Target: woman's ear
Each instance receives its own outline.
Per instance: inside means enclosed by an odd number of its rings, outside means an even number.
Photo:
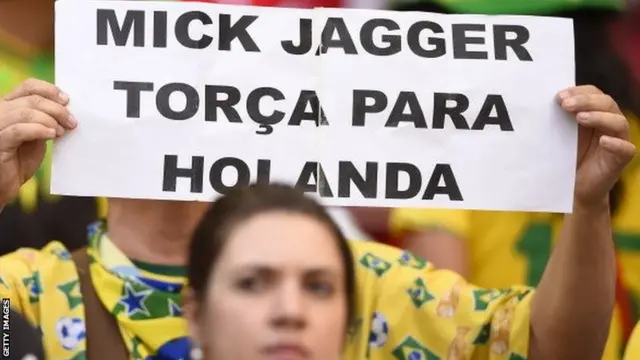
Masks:
[[[200,312],[200,308],[196,298],[195,293],[192,288],[188,287],[183,291],[182,300],[182,304],[183,312],[184,316],[187,321],[188,325],[189,337],[197,344],[201,343],[200,335],[201,333],[200,324],[197,319],[198,319],[198,313]]]

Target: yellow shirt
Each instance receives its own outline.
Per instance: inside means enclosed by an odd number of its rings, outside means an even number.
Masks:
[[[456,274],[445,270],[435,270],[429,263],[394,248],[371,242],[350,242],[356,263],[357,291],[357,321],[350,333],[345,355],[346,360],[421,359],[525,360],[528,351],[531,301],[533,292],[530,288],[514,287],[503,290],[486,290],[468,284]],[[85,317],[82,297],[79,291],[77,271],[61,243],[53,242],[42,250],[24,249],[0,258],[0,296],[11,298],[11,305],[42,330],[48,359],[80,359],[84,357],[85,343],[82,331]],[[164,328],[150,327],[159,331],[158,336],[169,330],[186,332],[184,320],[176,319],[180,322]],[[103,290],[99,281],[94,284],[99,293]],[[62,332],[60,324],[67,325]]]
[[[419,230],[433,226],[444,227],[466,241],[469,255],[469,281],[480,286],[490,288],[496,287],[501,288],[519,284],[534,286],[538,284],[557,238],[563,218],[559,215],[537,213],[469,211],[419,209],[397,209],[392,212],[390,227],[394,233]],[[638,155],[623,177],[624,195],[622,202],[613,222],[623,281],[627,286],[636,302],[640,301],[640,159]],[[620,358],[621,331],[618,316],[615,315],[604,359],[611,360]],[[636,144],[640,144],[640,129],[637,122],[634,118],[631,122],[632,138]]]
[[[624,360],[636,360],[640,359],[640,321],[636,326],[628,342],[625,352],[624,356]]]

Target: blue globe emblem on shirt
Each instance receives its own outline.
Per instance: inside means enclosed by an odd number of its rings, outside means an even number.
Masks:
[[[395,359],[410,360],[436,360],[441,359],[437,356],[429,349],[415,338],[410,335],[405,337],[403,341],[399,344],[392,350],[392,354]]]
[[[371,270],[378,276],[382,276],[391,268],[391,264],[383,259],[378,257],[371,253],[367,253],[362,256],[359,262],[361,265]]]
[[[59,259],[64,260],[69,260],[71,259],[71,255],[68,250],[64,249],[55,249],[53,252]]]
[[[147,360],[165,360],[186,359],[190,359],[191,344],[188,337],[180,337],[171,340],[165,343],[157,350],[156,355],[150,356],[145,359]]]
[[[100,232],[101,232],[103,226],[102,222],[98,222],[100,221],[89,224],[87,227],[88,236],[92,236]]]

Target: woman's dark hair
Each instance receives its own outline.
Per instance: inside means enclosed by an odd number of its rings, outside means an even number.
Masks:
[[[326,211],[324,207],[298,190],[286,185],[276,184],[269,185],[255,185],[235,189],[214,201],[196,228],[191,241],[187,274],[189,285],[193,290],[198,301],[204,300],[209,280],[216,263],[222,253],[232,231],[238,226],[255,216],[270,212],[281,211],[305,215],[318,221],[328,229],[335,239],[345,271],[344,283],[347,299],[347,323],[350,327],[353,323],[356,291],[355,284],[354,260],[346,239],[339,228]]]
[[[576,85],[593,85],[614,98],[620,106],[623,111],[628,111],[640,117],[640,97],[634,85],[631,71],[621,56],[616,50],[611,38],[611,28],[613,24],[623,18],[624,13],[610,10],[592,9],[584,9],[580,10],[564,11],[545,15],[554,17],[571,18],[574,23],[576,71]],[[442,5],[431,2],[417,2],[400,6],[396,10],[405,11],[413,11],[430,12],[447,14],[452,12]],[[611,213],[615,214],[619,207],[623,193],[622,183],[617,183],[610,193]]]

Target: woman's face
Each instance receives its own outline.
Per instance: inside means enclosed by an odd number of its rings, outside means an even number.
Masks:
[[[339,358],[345,338],[347,312],[346,291],[344,286],[345,272],[336,242],[328,229],[311,217],[293,213],[273,212],[256,216],[242,223],[233,230],[218,261],[213,270],[204,304],[197,304],[200,311],[192,329],[204,352],[205,360],[248,360],[269,359],[288,360],[301,359],[334,360]]]

